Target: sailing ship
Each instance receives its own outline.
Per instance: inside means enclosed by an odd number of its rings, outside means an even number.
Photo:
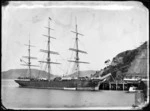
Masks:
[[[52,20],[49,16],[48,21],[48,27],[46,27],[48,30],[48,35],[43,35],[46,36],[48,39],[47,43],[48,45],[47,50],[40,49],[42,50],[39,51],[46,53],[47,53],[47,60],[45,61],[40,61],[38,62],[45,63],[46,63],[48,67],[47,79],[46,80],[36,79],[31,78],[31,71],[30,66],[35,66],[30,64],[30,59],[33,59],[33,57],[30,57],[30,48],[31,46],[29,41],[29,56],[27,57],[29,62],[28,62],[27,66],[29,66],[29,70],[30,76],[27,78],[22,79],[20,78],[19,78],[14,81],[18,83],[20,87],[33,88],[38,88],[55,89],[72,90],[99,90],[99,85],[108,77],[105,77],[97,79],[88,78],[80,77],[79,64],[81,63],[86,64],[90,64],[87,62],[79,61],[79,53],[82,53],[87,54],[87,52],[80,50],[79,51],[78,44],[78,35],[83,36],[83,34],[79,33],[77,28],[77,24],[76,22],[75,31],[71,31],[71,32],[76,34],[75,43],[76,41],[76,48],[69,48],[69,50],[74,51],[76,54],[75,60],[68,60],[68,62],[74,62],[76,64],[77,68],[77,78],[70,78],[70,79],[63,77],[58,78],[60,79],[53,78],[55,79],[51,79],[50,75],[51,73],[51,64],[59,64],[61,63],[54,62],[51,60],[50,55],[53,54],[59,55],[59,53],[51,50],[50,47],[50,40],[53,39],[57,39],[50,35],[50,31],[53,30],[50,26],[50,21]]]

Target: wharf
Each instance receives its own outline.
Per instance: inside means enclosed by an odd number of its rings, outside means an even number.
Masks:
[[[117,82],[104,82],[100,84],[99,89],[102,90],[130,90],[128,89],[132,86],[138,87],[138,82],[127,82],[123,81],[119,82],[115,81]]]

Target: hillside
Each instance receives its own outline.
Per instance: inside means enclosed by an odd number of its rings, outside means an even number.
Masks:
[[[130,75],[137,74],[144,76],[147,76],[147,63],[148,65],[147,60],[148,62],[147,53],[147,42],[145,42],[137,48],[132,50],[128,50],[120,53],[113,58],[111,64],[103,69],[103,73],[101,75],[103,76],[109,73],[111,73],[113,77],[117,80],[119,80],[123,79],[126,75]]]
[[[15,79],[21,76],[22,77],[26,77],[27,75],[27,73],[28,69],[13,69],[6,71],[2,72],[2,79]],[[45,71],[41,71],[36,69],[32,69],[31,71],[32,73],[32,77],[38,77],[39,74],[39,77],[44,78],[48,77],[47,76],[47,72]],[[91,70],[88,70],[84,71],[80,71],[80,77],[85,77],[86,76],[90,77],[91,74],[95,74],[96,71]],[[77,77],[77,73],[72,73],[74,74],[67,75],[70,77]],[[56,75],[52,75],[51,73],[51,78],[52,80],[55,76],[56,78]]]
[[[5,71],[1,73],[2,75],[1,74],[2,78],[3,79],[15,79],[19,77],[26,77],[27,75],[27,73],[28,69],[10,69],[12,70]],[[36,69],[32,69],[31,72],[33,77],[38,77],[38,74],[40,78],[41,77],[46,78],[47,76],[47,72],[38,70]],[[52,75],[50,76],[53,78],[56,76]]]
[[[146,44],[143,44],[142,46],[138,48],[139,52],[139,53],[132,62],[130,68],[129,68],[127,73],[129,74],[136,73],[141,73],[141,74],[146,76],[147,72],[148,59],[147,55],[147,51]]]

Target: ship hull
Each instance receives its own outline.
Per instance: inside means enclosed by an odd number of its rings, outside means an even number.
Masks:
[[[18,83],[20,87],[33,88],[40,88],[49,89],[53,89],[68,90],[99,90],[100,81],[96,80],[74,80],[58,81],[43,81],[39,80],[41,81],[35,80],[30,81],[20,80],[16,80],[14,81]]]

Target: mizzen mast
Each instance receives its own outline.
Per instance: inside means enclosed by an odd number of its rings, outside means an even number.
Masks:
[[[47,50],[41,49],[39,50],[42,52],[47,53],[47,60],[45,61],[40,61],[38,62],[46,63],[48,66],[48,77],[47,77],[50,82],[51,67],[51,64],[59,64],[61,63],[53,62],[51,61],[50,54],[54,54],[59,55],[59,53],[54,51],[51,51],[50,48],[50,41],[51,39],[49,38],[55,39],[57,38],[55,38],[50,35],[50,31],[53,30],[55,30],[50,27],[50,21],[52,20],[49,16],[48,21],[48,27],[44,27],[48,29],[48,35],[44,35],[42,36],[48,37],[48,42],[47,43],[48,45]]]
[[[27,63],[21,59],[21,61],[22,61],[27,64],[20,64],[22,65],[30,67],[29,68],[29,78],[31,78],[31,66],[35,67],[39,67],[36,65],[31,65],[31,59],[38,59],[35,57],[31,57],[31,53],[30,55],[31,50],[30,47],[36,47],[30,44],[30,38],[29,40],[29,44],[25,44],[27,47],[28,45],[28,56],[22,56],[23,58],[27,58],[28,60],[28,62]]]
[[[76,53],[76,55],[75,60],[67,60],[70,62],[75,62],[77,66],[77,75],[79,79],[79,72],[80,74],[79,70],[80,66],[79,68],[79,63],[90,64],[87,62],[79,61],[79,53],[82,53],[87,54],[87,52],[80,50],[79,51],[78,41],[79,37],[78,39],[78,35],[85,36],[83,34],[79,33],[77,27],[78,29],[77,24],[76,22],[76,24],[75,31],[71,31],[71,32],[76,34],[75,43],[76,41],[76,49],[72,48],[69,48],[69,50],[77,52]]]

